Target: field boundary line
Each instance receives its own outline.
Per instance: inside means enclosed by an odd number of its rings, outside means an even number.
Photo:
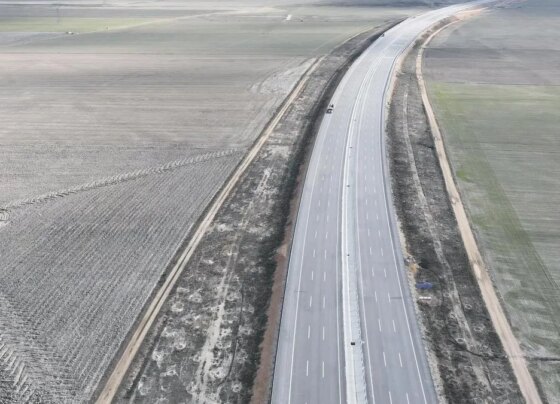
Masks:
[[[200,221],[197,227],[176,263],[155,295],[143,316],[140,320],[136,329],[121,354],[96,401],[97,404],[107,404],[111,403],[119,388],[130,366],[147,334],[158,315],[166,300],[203,237],[209,228],[218,212],[259,152],[291,105],[304,88],[312,74],[323,58],[316,58],[289,94],[278,111],[262,132],[245,157],[237,167],[209,207],[206,214]]]
[[[119,184],[147,177],[147,176],[164,173],[185,167],[233,155],[242,153],[242,149],[227,149],[195,155],[184,159],[172,161],[162,165],[119,174],[108,177],[101,178],[97,180],[57,191],[55,191],[29,198],[9,202],[5,205],[0,207],[0,221],[9,219],[8,212],[30,205],[39,204],[74,194]]]
[[[442,172],[447,192],[449,197],[468,258],[490,317],[506,353],[515,375],[520,389],[526,402],[532,404],[541,404],[542,402],[535,383],[528,369],[523,352],[514,334],[506,317],[479,249],[454,178],[445,147],[444,141],[428,96],[422,70],[422,62],[425,49],[436,35],[457,21],[453,21],[445,25],[434,32],[421,44],[416,61],[416,75],[426,113],[436,149],[436,153]]]

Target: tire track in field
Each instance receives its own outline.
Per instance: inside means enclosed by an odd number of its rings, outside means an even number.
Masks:
[[[0,206],[0,228],[3,222],[7,222],[9,218],[9,212],[23,207],[42,203],[59,198],[86,191],[97,189],[143,178],[150,175],[161,174],[194,164],[220,158],[226,157],[236,153],[243,152],[237,148],[201,154],[197,156],[170,162],[160,166],[143,169],[108,177],[62,190],[52,192],[26,199],[10,202],[4,206]]]

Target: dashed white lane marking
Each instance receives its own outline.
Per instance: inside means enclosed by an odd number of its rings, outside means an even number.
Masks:
[[[366,213],[366,220],[369,220],[369,215],[370,214]]]
[[[372,277],[376,277],[375,276],[374,268],[372,266],[371,271]]]
[[[307,336],[309,340],[310,338],[310,331],[311,333],[310,325],[308,325],[308,331]]]
[[[323,282],[327,281],[326,280],[326,272],[323,272]]]
[[[323,297],[322,306],[323,310],[325,307],[326,299],[324,295]]]
[[[406,393],[406,396],[407,404],[410,404],[408,393]]]
[[[387,365],[385,351],[383,351],[383,356],[384,366],[386,367]]]
[[[315,230],[314,237],[316,240],[317,236],[317,230]]]
[[[376,220],[379,221],[379,217],[377,213],[376,216]]]
[[[313,257],[314,259],[316,255],[316,251],[314,248],[313,250]]]
[[[398,357],[399,355],[399,359],[400,367],[404,367],[403,366],[401,355],[399,351]]]
[[[373,248],[369,247],[369,254],[372,255],[372,249]]]
[[[384,273],[385,279],[387,276],[387,272],[385,267],[384,269]]]
[[[309,376],[309,362],[310,361],[306,360],[306,376]]]
[[[323,325],[322,330],[322,339],[324,342],[325,338],[325,328]]]
[[[326,221],[328,224],[329,220],[329,216],[327,213],[326,217]]]
[[[392,404],[392,396],[390,391],[388,392],[389,396],[389,403]]]
[[[396,333],[396,327],[395,322],[393,319],[392,321],[394,333]]]
[[[310,296],[309,307],[312,307],[312,296]]]
[[[387,294],[388,298],[388,302],[391,303],[391,297],[390,293]]]
[[[328,239],[328,230],[325,234],[325,239]]]
[[[374,290],[374,295],[376,303],[378,301],[377,294],[376,290],[375,292]]]
[[[380,248],[381,254],[381,256],[384,256],[384,252],[382,247]]]
[[[382,330],[381,321],[382,320],[378,319],[378,324],[379,330],[381,333]]]
[[[311,271],[311,281],[315,280],[314,279],[314,271]]]
[[[318,207],[322,206],[321,205],[321,200],[319,199],[318,203]]]
[[[366,207],[368,204],[368,200],[366,197],[365,202]]]
[[[381,234],[380,230],[378,230],[378,234],[379,238],[381,238]]]
[[[324,258],[326,261],[327,255],[327,251],[325,248],[324,253]]]
[[[370,230],[368,227],[367,232],[369,238],[370,235]]]
[[[324,361],[322,361],[322,378],[324,378],[324,373],[325,375],[324,368]]]

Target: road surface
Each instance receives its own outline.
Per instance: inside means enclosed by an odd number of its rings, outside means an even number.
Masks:
[[[398,57],[421,33],[438,21],[481,2],[475,2],[464,5],[451,6],[408,19],[388,31],[364,52],[351,67],[338,87],[331,102],[335,105],[333,112],[324,116],[313,150],[305,182],[292,245],[281,323],[273,386],[272,402],[276,404],[295,403],[299,404],[360,402],[379,403],[433,403],[437,400],[416,320],[406,277],[393,210],[383,140],[387,97],[386,90]]]

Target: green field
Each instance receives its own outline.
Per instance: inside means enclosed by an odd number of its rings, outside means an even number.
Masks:
[[[471,21],[446,32],[430,46],[425,61],[430,98],[443,131],[451,163],[474,229],[514,332],[526,354],[531,369],[548,401],[554,403],[560,392],[560,240],[560,116],[560,89],[555,61],[560,56],[560,50],[552,38],[557,35],[560,12],[543,2],[544,11],[539,9],[539,4],[524,9],[499,11]]]

